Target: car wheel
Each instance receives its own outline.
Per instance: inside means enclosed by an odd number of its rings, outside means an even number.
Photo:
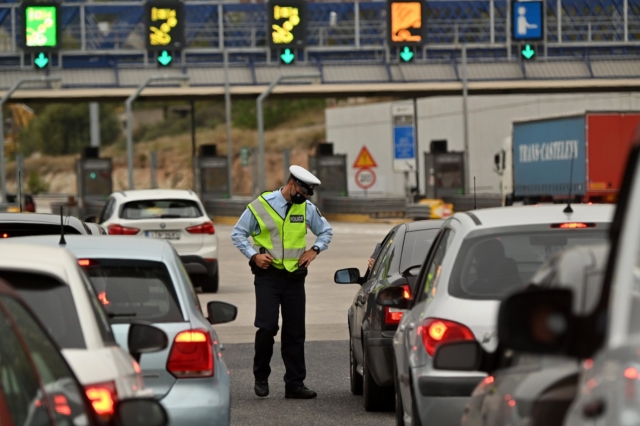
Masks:
[[[354,339],[350,338],[350,348],[349,352],[350,360],[350,382],[351,390],[352,394],[357,395],[363,395],[363,377],[358,373],[357,368],[357,364],[354,353],[353,348],[353,340]]]
[[[411,400],[412,405],[411,414],[412,426],[422,426],[417,403],[412,384],[412,380],[410,380]]]
[[[397,367],[394,360],[394,374],[395,396],[395,408],[396,426],[405,426],[404,419],[404,409],[401,396],[398,375]]]
[[[364,350],[363,361],[363,383],[364,407],[366,411],[392,411],[394,406],[394,386],[384,387],[378,386],[375,382],[368,367],[367,352],[365,346]]]
[[[203,293],[217,293],[219,286],[219,275],[217,272],[214,276],[210,276],[205,274],[199,275],[197,277],[194,281],[194,285],[197,287],[201,287]]]

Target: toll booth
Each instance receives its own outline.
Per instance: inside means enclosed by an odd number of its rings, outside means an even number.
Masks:
[[[112,166],[112,162],[111,158],[99,158],[99,148],[95,147],[89,147],[84,150],[81,158],[76,163],[77,184],[78,192],[79,206],[83,211],[85,215],[95,215],[99,214],[107,199],[113,191]]]
[[[316,156],[309,157],[309,170],[321,181],[321,185],[315,189],[314,202],[322,204],[323,198],[334,197],[348,197],[347,180],[347,156],[343,154],[334,154],[333,149],[333,143],[322,143],[317,146]]]
[[[231,191],[228,176],[229,165],[226,157],[218,157],[217,152],[216,145],[200,145],[199,150],[198,164],[200,179],[200,192],[203,199],[211,199],[230,198]]]
[[[465,181],[464,152],[449,152],[447,149],[447,141],[432,141],[430,146],[431,152],[424,152],[426,198],[437,199],[455,195],[461,195],[465,194]]]

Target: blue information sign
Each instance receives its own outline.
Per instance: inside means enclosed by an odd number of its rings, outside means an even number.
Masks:
[[[512,4],[512,29],[513,39],[518,41],[539,40],[543,38],[544,19],[543,10],[543,1],[514,1]]]
[[[413,159],[415,158],[414,139],[414,130],[413,126],[399,126],[394,128],[394,160],[400,160]]]
[[[393,150],[393,161],[394,171],[399,172],[415,171],[417,166],[416,159],[414,111],[414,107],[413,103],[398,103],[392,105],[392,128]]]

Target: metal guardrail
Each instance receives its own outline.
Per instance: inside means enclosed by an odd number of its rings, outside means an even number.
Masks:
[[[419,220],[430,219],[431,215],[431,206],[426,204],[406,204],[405,217],[410,218],[415,220]]]
[[[453,212],[461,212],[474,210],[474,198],[473,194],[444,197],[442,198],[445,202],[453,204],[454,208]],[[502,201],[500,196],[495,194],[486,195],[484,194],[476,195],[475,204],[475,208],[479,209],[495,207],[502,207]]]

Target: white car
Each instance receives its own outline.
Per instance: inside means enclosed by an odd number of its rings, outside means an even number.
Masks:
[[[75,257],[67,249],[24,244],[15,238],[4,240],[0,245],[0,277],[10,284],[34,312],[61,349],[62,353],[81,383],[96,412],[104,418],[109,418],[114,412],[115,402],[125,398],[147,396],[153,393],[144,388],[140,365],[117,344],[106,314],[86,275],[82,272]],[[130,331],[130,337],[142,332],[155,337],[163,332],[149,325],[136,324],[137,330]],[[132,355],[165,349],[167,336],[163,334],[160,340],[165,339],[164,347],[148,347]]]
[[[110,235],[135,235],[168,240],[174,246],[191,277],[194,286],[201,287],[204,292],[216,293],[219,285],[218,258],[218,240],[213,223],[207,214],[198,196],[190,190],[157,190],[136,190],[115,192],[109,198],[98,220],[107,230]]]

